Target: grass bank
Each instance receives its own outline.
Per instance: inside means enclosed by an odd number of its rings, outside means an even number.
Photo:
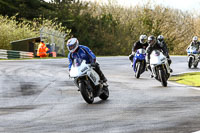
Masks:
[[[173,76],[168,80],[172,81],[176,81],[175,82],[187,85],[193,86],[200,87],[200,72],[194,72],[190,73],[187,73],[175,76]]]

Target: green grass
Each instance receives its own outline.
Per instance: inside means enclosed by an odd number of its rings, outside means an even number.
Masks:
[[[200,87],[200,72],[194,72],[192,73],[187,73],[175,76],[173,76],[168,80],[173,81],[174,81],[178,83],[192,86]]]

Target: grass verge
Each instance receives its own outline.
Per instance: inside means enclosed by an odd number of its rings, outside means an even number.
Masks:
[[[182,74],[175,76],[170,77],[169,81],[170,80],[171,81],[175,81],[175,82],[187,85],[198,87],[200,87],[200,72],[191,72],[193,73],[188,73]]]

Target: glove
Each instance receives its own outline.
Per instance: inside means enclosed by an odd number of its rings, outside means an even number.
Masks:
[[[91,63],[91,66],[94,67],[96,66],[96,63]]]

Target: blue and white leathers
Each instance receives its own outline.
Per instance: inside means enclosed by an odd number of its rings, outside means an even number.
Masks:
[[[69,61],[69,65],[68,67],[70,70],[74,59],[77,59],[86,60],[87,65],[88,64],[91,63],[95,63],[96,59],[96,58],[95,54],[86,46],[80,45],[79,46],[77,50],[77,52],[72,52],[74,53],[69,52],[68,57]]]

